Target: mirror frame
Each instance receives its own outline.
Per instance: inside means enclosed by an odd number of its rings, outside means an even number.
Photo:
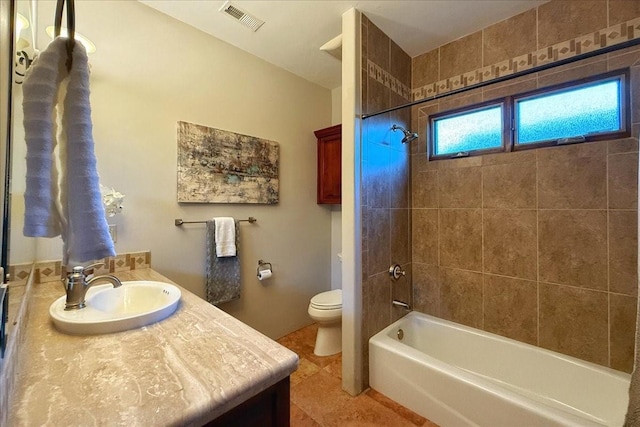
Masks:
[[[5,270],[1,278],[0,284],[5,283],[8,271],[8,256],[9,250],[8,245],[10,222],[10,194],[9,190],[10,182],[11,161],[10,156],[12,130],[11,126],[12,108],[12,84],[14,68],[14,26],[16,10],[16,0],[0,1],[0,63],[9,65],[0,69],[0,171],[3,181],[0,187],[0,193],[3,199],[2,224],[0,231],[1,246],[0,253],[0,266]],[[0,357],[3,357],[6,344],[5,327],[8,320],[8,286],[2,302],[2,308],[0,318]]]

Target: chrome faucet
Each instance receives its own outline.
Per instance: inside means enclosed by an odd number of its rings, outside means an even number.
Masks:
[[[395,299],[392,301],[392,305],[401,307],[407,310],[407,311],[411,311],[412,309],[410,305],[410,304]]]
[[[73,267],[72,272],[68,276],[65,284],[66,298],[65,310],[73,310],[85,308],[85,298],[87,290],[98,281],[103,281],[105,280],[111,282],[115,288],[122,286],[121,281],[116,277],[112,275],[103,275],[93,277],[87,280],[88,275],[85,275],[85,271],[103,265],[102,262],[85,267],[79,266]]]

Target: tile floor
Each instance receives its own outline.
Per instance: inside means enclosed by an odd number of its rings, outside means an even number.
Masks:
[[[299,368],[291,377],[291,427],[308,427],[381,426],[390,427],[401,426],[438,427],[437,425],[371,389],[354,398],[341,389],[341,354],[324,357],[313,355],[317,325],[313,324],[276,340],[299,355]]]

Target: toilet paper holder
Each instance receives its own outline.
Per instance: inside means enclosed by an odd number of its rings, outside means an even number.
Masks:
[[[269,271],[273,272],[272,264],[270,262],[266,262],[261,259],[259,261],[258,259],[257,276],[258,277],[260,277],[260,272],[264,270],[271,270]]]

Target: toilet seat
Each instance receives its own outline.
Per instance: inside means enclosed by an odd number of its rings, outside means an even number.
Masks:
[[[341,288],[336,290],[328,291],[315,295],[310,302],[310,307],[319,310],[332,310],[341,309],[342,305],[342,292]]]

